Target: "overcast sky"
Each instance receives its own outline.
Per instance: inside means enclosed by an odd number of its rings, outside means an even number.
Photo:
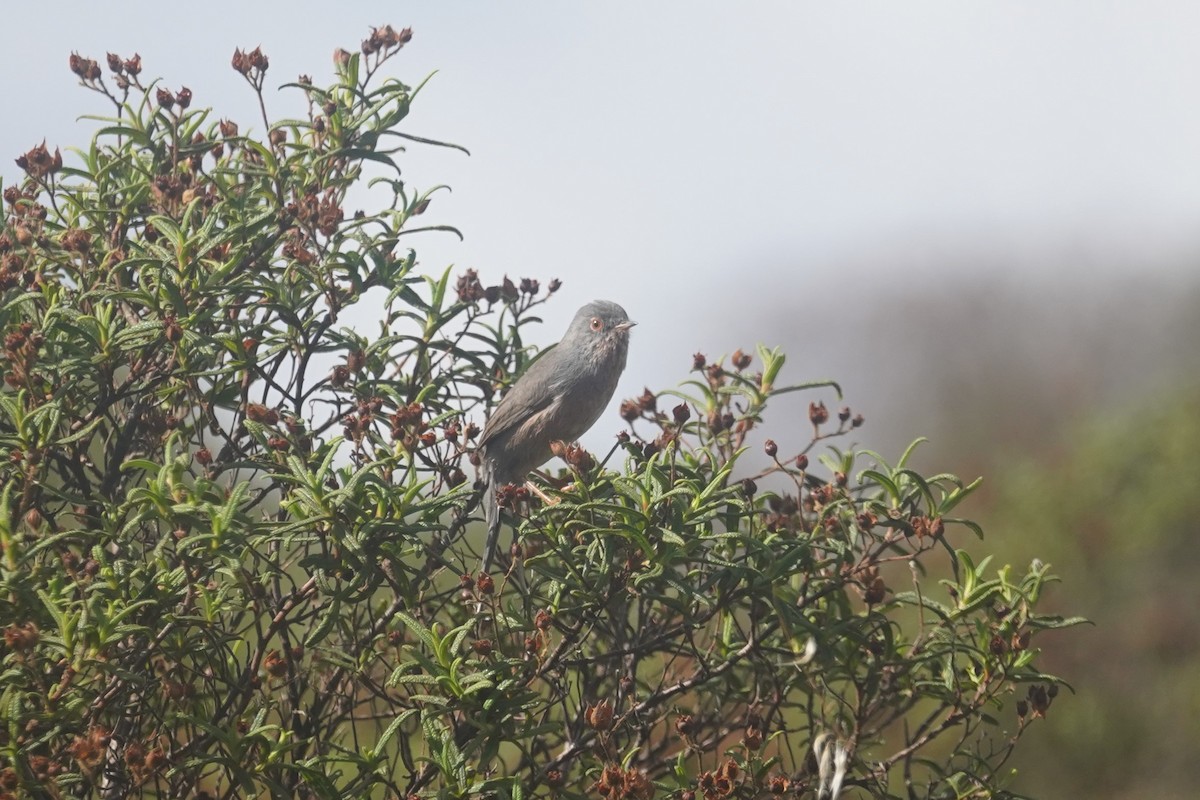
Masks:
[[[86,143],[92,124],[76,116],[107,111],[101,100],[78,88],[66,65],[71,50],[103,61],[105,51],[142,54],[145,75],[194,90],[194,102],[255,128],[251,93],[228,65],[233,48],[261,45],[271,60],[269,83],[277,86],[303,72],[328,80],[335,46],[356,47],[373,23],[413,27],[414,40],[392,64],[393,74],[411,84],[437,69],[404,130],[463,144],[473,155],[417,148],[406,163],[406,175],[415,185],[450,184],[454,192],[437,197],[427,219],[459,226],[466,240],[435,236],[413,242],[426,268],[475,267],[488,282],[504,274],[563,279],[562,299],[547,310],[546,342],[556,339],[577,305],[599,296],[619,301],[639,323],[623,394],[681,378],[697,347],[715,354],[780,336],[778,319],[856,302],[854,295],[975,274],[1046,270],[1084,285],[1136,272],[1151,281],[1179,280],[1200,242],[1200,4],[1189,2],[953,2],[809,2],[379,3],[277,2],[5,4],[0,17],[8,68],[0,74],[6,121],[0,129],[0,173],[10,182],[18,173],[10,159],[45,138],[50,146]],[[297,111],[296,96],[270,98],[280,115]],[[795,379],[809,378],[800,352]]]

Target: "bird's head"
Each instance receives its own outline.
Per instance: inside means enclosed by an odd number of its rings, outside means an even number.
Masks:
[[[619,355],[622,368],[628,345],[629,331],[636,323],[630,320],[624,309],[615,303],[608,301],[598,300],[583,306],[576,314],[564,339],[595,358],[605,358]]]

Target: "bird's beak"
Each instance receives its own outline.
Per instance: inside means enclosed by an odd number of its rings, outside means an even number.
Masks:
[[[614,330],[621,332],[626,332],[633,327],[638,324],[634,321],[626,321],[615,326]]]

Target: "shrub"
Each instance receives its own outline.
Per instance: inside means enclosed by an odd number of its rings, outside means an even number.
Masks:
[[[1035,786],[1051,781],[1062,796],[1126,798],[1190,796],[1200,777],[1191,742],[1200,741],[1200,721],[1194,713],[1180,713],[1180,703],[1200,695],[1200,590],[1192,579],[1200,563],[1194,547],[1200,500],[1188,476],[1200,441],[1200,393],[1196,389],[1160,387],[1152,399],[1101,412],[1084,413],[1039,457],[1011,457],[1000,471],[983,514],[1011,535],[995,547],[1013,554],[1035,543],[1059,564],[1072,589],[1069,597],[1049,597],[1052,605],[1082,609],[1105,625],[1073,634],[1070,648],[1056,647],[1047,652],[1056,668],[1088,677],[1072,701],[1072,714],[1056,715],[1037,731],[1037,742],[1014,755],[1022,786]],[[1127,687],[1155,687],[1131,697]]]
[[[699,355],[681,389],[645,394],[621,406],[629,426],[606,455],[563,447],[568,470],[543,482],[547,505],[521,491],[507,493],[521,532],[499,575],[476,575],[478,532],[462,532],[473,495],[468,454],[486,410],[528,357],[523,335],[559,284],[526,279],[485,286],[477,272],[425,274],[401,237],[447,227],[419,224],[435,190],[417,191],[399,176],[404,145],[441,146],[400,130],[420,89],[379,75],[412,33],[376,28],[357,54],[338,51],[334,84],[322,89],[305,76],[288,86],[307,98],[307,117],[270,123],[264,89],[270,61],[259,49],[232,58],[263,108],[261,139],[193,104],[191,91],[142,81],[140,58],[71,59],[72,70],[116,109],[74,159],[39,144],[17,160],[25,177],[5,189],[0,274],[3,355],[0,616],[5,622],[1,793],[58,796],[360,797],[439,796],[834,796],[850,786],[877,796],[982,797],[997,793],[1005,760],[1030,722],[1045,714],[1060,682],[1036,669],[1034,636],[1072,622],[1036,612],[1047,569],[990,572],[948,542],[972,524],[951,514],[973,488],[948,475],[925,477],[868,451],[838,451],[826,441],[858,428],[862,418],[812,402],[805,426],[780,422],[760,470],[746,458],[775,398],[797,389],[829,393],[833,385],[776,386],[785,358],[770,348],[711,363]],[[349,326],[371,292],[382,307],[377,334]],[[348,212],[348,194],[362,183],[375,188],[372,210]],[[924,564],[949,553],[955,577],[932,581]]]

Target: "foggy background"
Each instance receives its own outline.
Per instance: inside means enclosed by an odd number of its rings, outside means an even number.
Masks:
[[[921,466],[987,478],[989,487],[971,510],[991,532],[986,547],[1021,565],[1053,543],[1083,541],[1069,520],[1039,539],[1011,520],[1029,493],[1005,494],[1014,481],[1080,464],[1071,486],[1097,486],[1074,452],[1148,409],[1196,408],[1200,365],[1200,5],[1186,2],[731,3],[159,3],[6,5],[0,14],[5,60],[0,155],[13,158],[46,138],[49,147],[85,144],[96,124],[76,117],[112,111],[100,97],[79,89],[66,64],[72,49],[102,62],[106,51],[143,55],[144,76],[193,89],[196,105],[260,134],[253,94],[228,64],[233,49],[261,46],[270,59],[269,88],[310,73],[318,84],[330,79],[335,46],[355,50],[371,25],[412,26],[415,36],[387,72],[413,85],[437,69],[402,129],[464,145],[473,155],[414,145],[402,161],[407,181],[419,188],[445,183],[422,222],[455,225],[466,239],[431,233],[411,240],[426,271],[478,269],[485,284],[510,276],[564,281],[534,341],[555,342],[578,305],[600,296],[620,302],[639,323],[617,399],[682,381],[697,350],[713,358],[760,342],[783,345],[790,358],[779,383],[834,377],[867,423],[857,441],[893,458],[916,436],[930,436]],[[1127,659],[1139,643],[1117,639],[1123,613],[1100,594],[1106,561],[1059,549],[1055,566],[1068,579],[1055,595],[1064,612],[1096,618],[1096,629],[1045,639],[1043,647],[1081,693],[1058,700],[1047,723],[1029,735],[1015,788],[1042,797],[1190,797],[1200,766],[1168,748],[1191,747],[1154,719],[1117,721],[1109,712],[1132,691],[1156,693],[1164,661],[1150,659],[1139,672],[1088,681],[1097,659]],[[807,442],[807,422],[798,403],[767,418],[774,438]],[[1167,709],[1200,717],[1200,678],[1173,684]],[[1190,509],[1200,468],[1185,457],[1167,490]],[[302,113],[298,92],[268,93],[268,111],[275,117]],[[612,412],[583,441],[603,450],[621,424]],[[1196,629],[1181,627],[1184,665],[1200,664]],[[1068,724],[1096,732],[1089,741],[1066,732]],[[0,175],[15,181],[17,167],[3,160]],[[1195,523],[1180,523],[1179,537],[1195,535]],[[1156,619],[1181,610],[1169,601]]]

